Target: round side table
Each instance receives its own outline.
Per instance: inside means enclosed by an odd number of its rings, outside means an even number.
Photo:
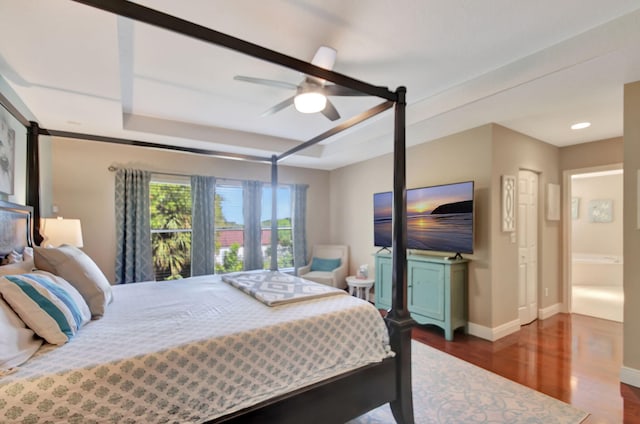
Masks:
[[[345,278],[348,285],[350,295],[354,295],[362,299],[369,301],[371,288],[373,287],[375,279],[365,278],[367,279],[357,278],[354,276],[349,276]]]

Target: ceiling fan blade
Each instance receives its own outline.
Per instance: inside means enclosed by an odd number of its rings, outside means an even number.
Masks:
[[[314,56],[311,62],[314,65],[328,70],[332,70],[335,63],[337,52],[336,50],[330,47],[326,46],[320,46]]]
[[[242,81],[247,82],[269,86],[297,90],[297,85],[283,81],[272,80],[259,78],[250,77],[246,76],[237,75],[234,76],[234,80]]]
[[[321,112],[323,115],[332,121],[334,121],[340,118],[340,116],[334,105],[327,98],[327,102],[325,107]]]
[[[368,94],[363,93],[359,91],[353,89],[338,85],[329,85],[323,87],[322,92],[327,96],[368,96]]]
[[[291,105],[293,105],[295,96],[291,96],[293,97],[288,98],[272,107],[261,114],[262,117],[274,114],[279,111]]]

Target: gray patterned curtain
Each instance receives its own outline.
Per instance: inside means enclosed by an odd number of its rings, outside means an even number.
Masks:
[[[263,269],[263,259],[261,245],[261,224],[260,220],[261,216],[262,190],[263,183],[256,181],[243,181],[243,207],[244,229],[244,270]]]
[[[147,171],[128,169],[117,169],[115,183],[116,233],[116,258],[115,271],[117,284],[154,280],[154,273],[152,259],[151,234],[150,227],[150,207],[149,188],[151,177],[151,173]]]
[[[199,176],[191,176],[191,183],[192,209],[192,231],[191,254],[191,275],[194,276],[200,275],[213,274],[215,269],[215,230],[214,226],[215,220],[215,185],[216,181],[215,177]]]
[[[306,221],[307,197],[307,185],[294,184],[292,187],[292,220],[293,242],[293,248],[294,266],[297,276],[297,269],[302,266],[306,265],[307,257]]]

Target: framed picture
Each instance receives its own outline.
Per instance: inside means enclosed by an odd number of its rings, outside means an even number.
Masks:
[[[613,218],[612,204],[612,200],[606,199],[599,199],[597,200],[591,200],[589,203],[589,221],[593,223],[607,223],[612,222]]]
[[[0,192],[11,196],[14,192],[15,159],[15,130],[11,128],[7,120],[3,116],[0,120]]]

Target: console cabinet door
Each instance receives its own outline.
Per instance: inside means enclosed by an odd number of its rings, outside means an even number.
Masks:
[[[392,302],[392,260],[390,256],[377,255],[375,260],[376,264],[375,269],[376,276],[375,281],[375,304],[378,309],[390,309]]]
[[[441,321],[445,321],[445,268],[442,264],[414,261],[410,261],[408,272],[408,308],[411,313]]]

